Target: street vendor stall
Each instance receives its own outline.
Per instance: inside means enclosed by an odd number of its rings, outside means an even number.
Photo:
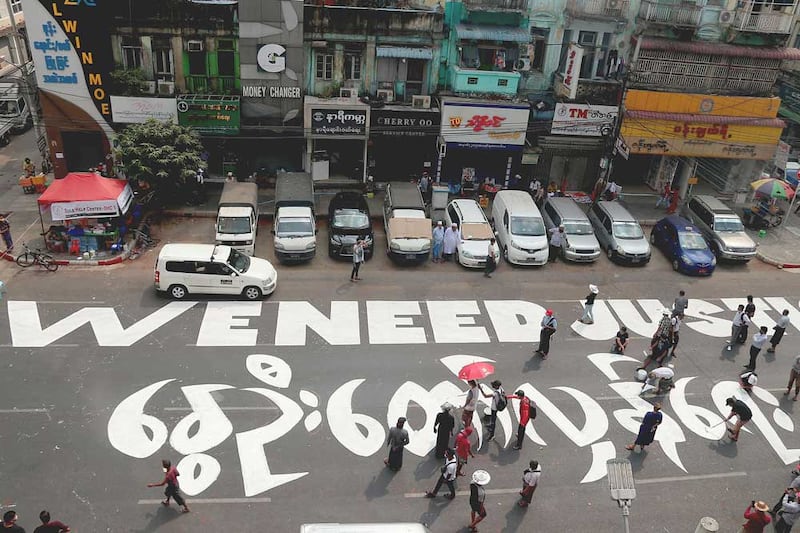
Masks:
[[[72,254],[91,253],[118,250],[124,233],[124,216],[129,209],[133,198],[132,190],[126,181],[102,177],[94,173],[69,173],[62,179],[54,181],[38,199],[42,232],[48,249]],[[48,212],[53,223],[49,230],[45,232],[43,214]]]
[[[744,209],[742,220],[746,227],[754,229],[763,229],[780,225],[787,210],[780,205],[781,200],[787,202],[793,198],[794,192],[790,184],[782,180],[771,178],[763,178],[750,183],[754,193],[754,203],[750,208]]]

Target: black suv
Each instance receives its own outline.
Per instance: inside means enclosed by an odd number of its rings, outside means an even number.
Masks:
[[[371,258],[374,248],[374,238],[368,205],[362,194],[354,192],[338,192],[330,202],[328,215],[329,233],[329,255],[333,258],[352,258],[352,247],[359,238],[365,241],[366,245],[365,252],[365,259]]]

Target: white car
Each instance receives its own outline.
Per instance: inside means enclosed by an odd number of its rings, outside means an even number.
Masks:
[[[495,237],[494,232],[483,210],[476,201],[469,199],[457,199],[450,202],[445,211],[445,218],[449,228],[454,222],[461,233],[461,238],[457,244],[456,253],[458,262],[462,265],[469,268],[484,268],[487,259],[490,240]],[[495,257],[499,257],[499,246],[494,243]]]

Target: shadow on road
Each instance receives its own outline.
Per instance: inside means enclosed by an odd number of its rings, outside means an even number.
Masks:
[[[441,467],[444,463],[444,459],[437,459],[432,451],[425,459],[425,460],[418,463],[414,471],[414,477],[416,481],[427,480],[431,478],[434,474],[438,474]]]
[[[525,516],[527,509],[519,506],[516,500],[514,504],[505,515],[506,523],[502,530],[503,533],[513,533],[518,531]]]
[[[365,497],[370,501],[374,499],[388,495],[388,485],[393,480],[395,473],[388,468],[382,468],[379,474],[378,474],[371,479],[364,492]]]
[[[149,513],[145,516],[149,519],[149,523],[142,529],[133,530],[136,533],[149,533],[157,531],[167,523],[182,515],[179,508],[173,507],[166,507],[159,505],[157,511]]]

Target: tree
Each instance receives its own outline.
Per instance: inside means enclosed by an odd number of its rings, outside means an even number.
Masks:
[[[186,183],[194,179],[197,169],[206,167],[200,156],[203,149],[199,136],[194,130],[171,122],[159,122],[153,118],[143,123],[130,125],[117,136],[118,145],[114,151],[116,160],[128,178],[147,182],[158,195],[163,197],[181,191]]]

